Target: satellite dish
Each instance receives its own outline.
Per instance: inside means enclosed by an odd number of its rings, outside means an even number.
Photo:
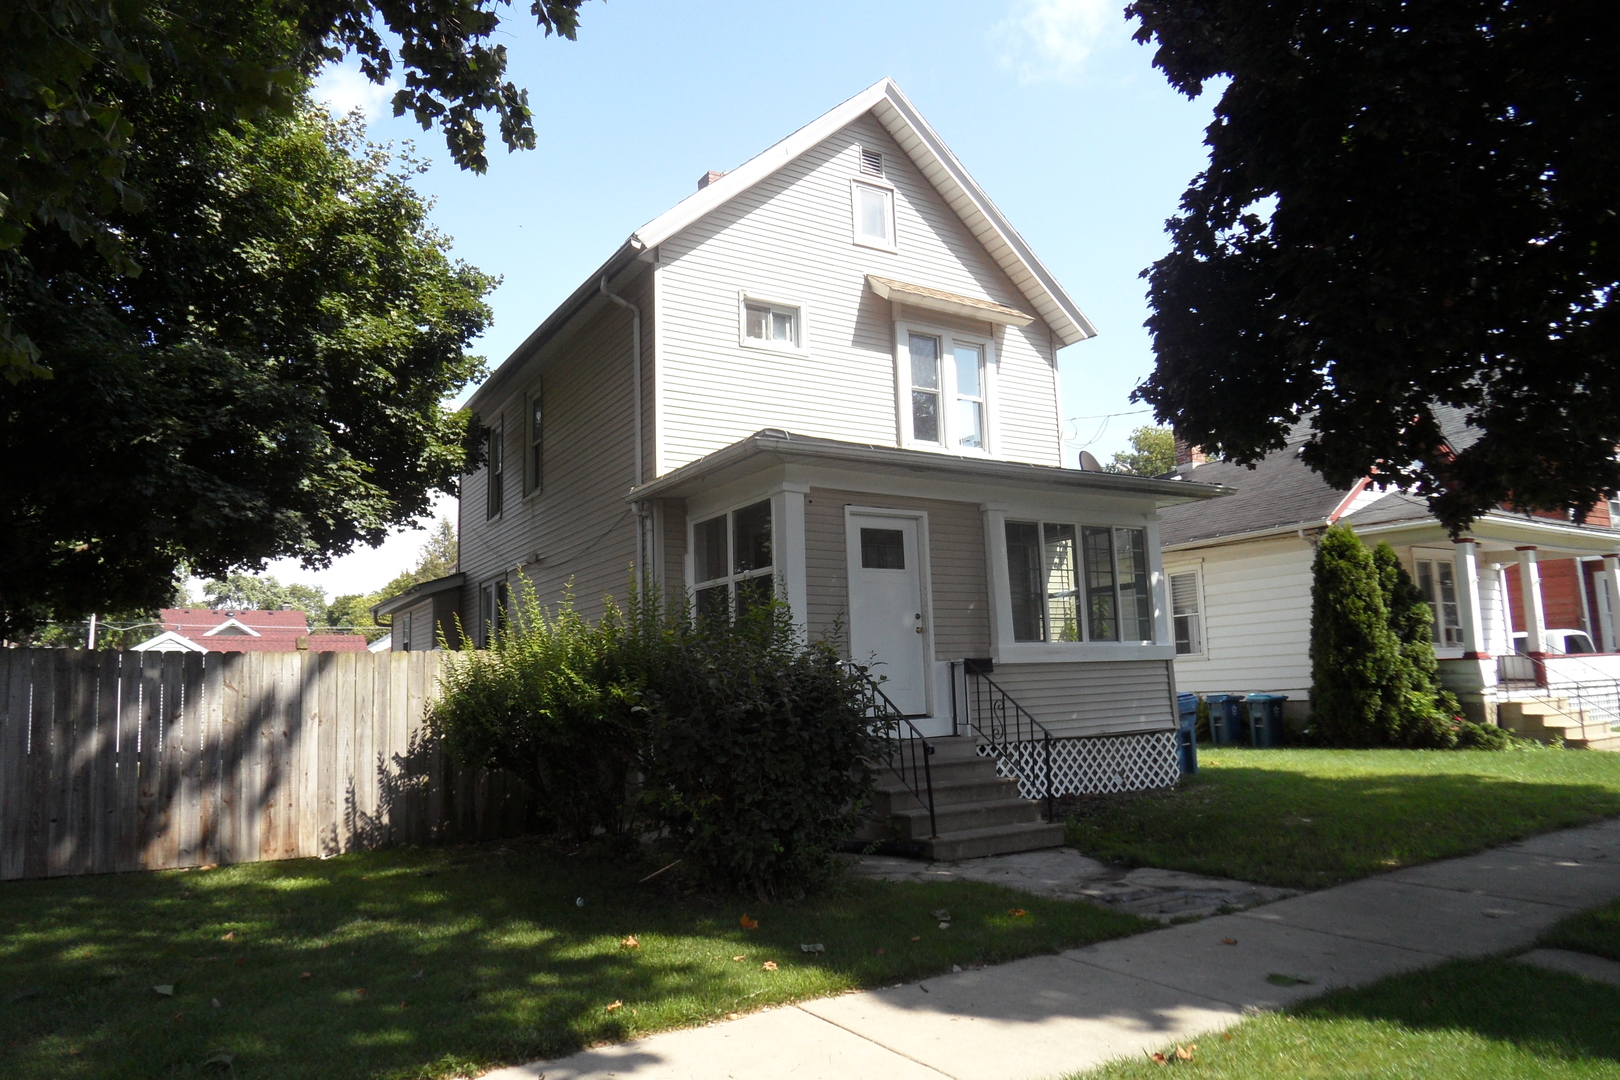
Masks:
[[[1094,455],[1090,452],[1085,450],[1081,450],[1079,456],[1079,468],[1086,471],[1104,471],[1103,467]]]

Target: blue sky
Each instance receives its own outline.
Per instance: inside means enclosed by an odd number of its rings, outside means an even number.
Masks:
[[[1191,102],[1171,91],[1121,14],[1125,0],[1008,0],[795,4],[589,0],[576,42],[543,38],[527,21],[525,3],[502,9],[511,77],[530,92],[538,149],[510,155],[493,139],[488,173],[478,177],[450,165],[440,136],[389,114],[389,89],[375,88],[350,68],[329,69],[318,92],[338,109],[363,108],[375,141],[409,142],[432,164],[417,188],[437,200],[432,219],[453,240],[456,255],[503,279],[491,298],[495,323],[477,346],[494,367],[632,231],[685,196],[706,169],[729,170],[885,75],[893,77],[1099,328],[1099,336],[1059,354],[1071,461],[1082,445],[1106,462],[1147,415],[1102,416],[1140,409],[1128,395],[1152,367],[1140,271],[1165,251],[1163,224],[1205,158],[1202,140],[1215,95]],[[356,553],[315,574],[283,561],[270,568],[279,578],[323,585],[330,595],[371,591],[413,563],[424,534],[408,531],[374,551]]]

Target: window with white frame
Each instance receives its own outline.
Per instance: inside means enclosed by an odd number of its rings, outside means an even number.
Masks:
[[[478,630],[480,646],[486,648],[490,646],[496,634],[506,628],[509,603],[508,582],[504,579],[484,583],[480,590],[480,620]]]
[[[1451,560],[1416,558],[1415,565],[1418,587],[1431,607],[1432,617],[1431,636],[1434,643],[1439,646],[1461,648],[1464,644],[1454,564]]]
[[[740,615],[774,595],[773,537],[771,503],[766,500],[694,523],[692,527],[694,596],[699,618],[729,618],[733,613]]]
[[[984,452],[989,449],[988,341],[954,333],[904,327],[904,368],[909,374],[909,396],[905,404],[907,444],[965,452]]]
[[[1611,528],[1620,529],[1620,498],[1611,498],[1607,500],[1608,510]]]
[[[502,424],[498,423],[489,428],[487,438],[486,519],[493,519],[501,516],[504,508],[504,433]]]
[[[802,309],[795,306],[788,306],[744,298],[742,316],[742,342],[747,345],[780,349],[797,350],[802,347]]]
[[[1174,643],[1177,655],[1201,655],[1204,651],[1199,574],[1197,569],[1168,574]]]
[[[527,445],[525,487],[526,495],[541,491],[543,475],[543,387],[537,385],[529,396],[528,407],[526,441]]]
[[[854,239],[857,243],[889,249],[896,248],[893,189],[879,183],[855,180],[851,184]]]
[[[1065,522],[1007,521],[1005,527],[1014,640],[1020,642],[1153,642],[1151,580],[1144,529],[1121,527],[1097,527]]]

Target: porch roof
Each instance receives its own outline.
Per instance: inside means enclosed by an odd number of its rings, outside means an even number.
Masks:
[[[1492,552],[1511,553],[1519,546],[1535,546],[1539,550],[1573,556],[1592,556],[1620,552],[1620,530],[1495,510],[1478,517],[1465,535],[1478,542],[1482,556],[1488,557]],[[1431,515],[1424,500],[1400,493],[1391,493],[1341,518],[1352,525],[1360,535],[1401,544],[1425,544],[1449,545],[1452,537]]]
[[[852,468],[888,475],[927,475],[943,480],[988,482],[1025,488],[1039,488],[1107,494],[1152,496],[1159,507],[1231,495],[1234,490],[1220,485],[1083,470],[904,449],[874,444],[860,444],[799,435],[776,429],[765,429],[629,491],[627,500],[689,496],[711,486],[747,476],[766,467],[792,463]]]

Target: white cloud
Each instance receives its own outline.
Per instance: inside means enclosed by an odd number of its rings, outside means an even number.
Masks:
[[[391,77],[383,86],[374,83],[356,68],[347,64],[332,64],[322,70],[313,87],[314,98],[323,102],[337,115],[346,115],[356,109],[360,110],[367,122],[392,115],[391,99],[401,85]]]
[[[1083,75],[1087,64],[1095,52],[1125,39],[1126,23],[1122,14],[1123,0],[1015,0],[1008,17],[995,26],[993,33],[999,44],[1001,62],[1016,72],[1022,82],[1052,81],[1073,82]]]

